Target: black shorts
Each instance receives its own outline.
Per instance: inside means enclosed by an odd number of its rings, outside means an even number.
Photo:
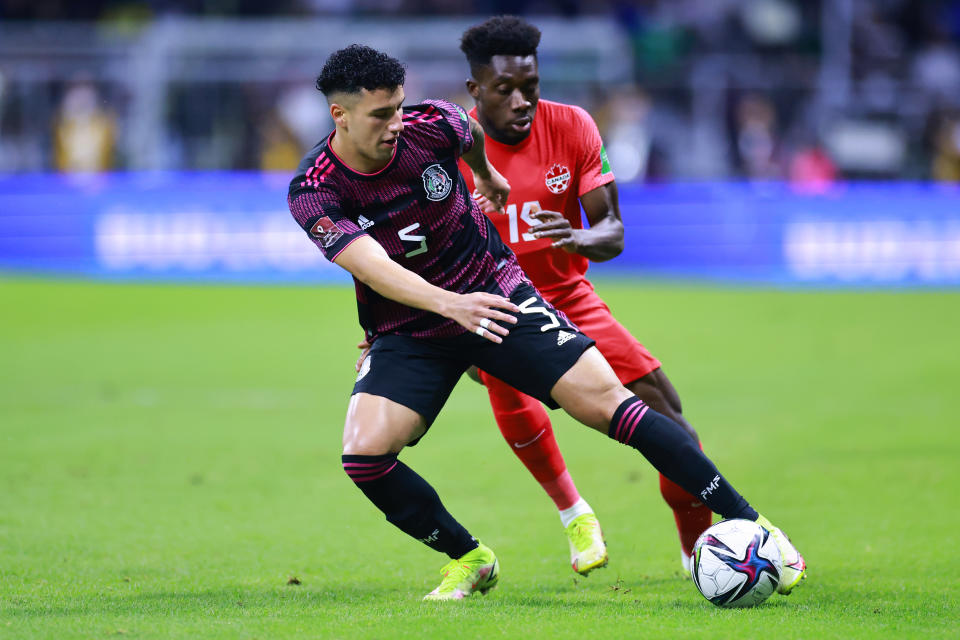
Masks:
[[[510,299],[521,308],[516,325],[507,325],[511,332],[500,345],[468,332],[452,338],[417,338],[387,334],[376,339],[358,375],[353,391],[386,397],[419,413],[429,427],[438,415],[460,377],[471,364],[555,409],[559,407],[549,394],[553,386],[576,362],[585,350],[594,345],[594,341],[585,335],[560,312],[542,298],[538,291],[528,283],[522,283],[510,294]]]

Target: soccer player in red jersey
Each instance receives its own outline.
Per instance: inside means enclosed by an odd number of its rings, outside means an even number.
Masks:
[[[679,396],[656,358],[614,318],[585,275],[590,260],[605,261],[617,256],[624,247],[624,232],[618,205],[616,186],[597,127],[587,112],[578,107],[540,99],[537,53],[540,30],[520,18],[505,16],[493,18],[464,32],[461,45],[472,70],[466,86],[477,105],[470,113],[483,126],[487,156],[512,186],[505,212],[488,213],[504,241],[516,252],[520,265],[541,294],[591,338],[615,371],[620,381],[650,406],[682,425],[694,438],[698,436],[682,414]],[[554,437],[548,415],[538,400],[519,392],[483,371],[479,375],[487,388],[497,424],[511,448],[555,502],[565,526],[570,522],[563,514],[590,512],[572,481]],[[673,510],[680,540],[683,566],[688,569],[692,547],[700,533],[711,524],[712,513],[703,503],[661,475],[660,488],[663,498]],[[607,557],[598,533],[586,553],[591,558]],[[590,227],[582,228],[581,204]]]
[[[746,518],[762,524],[784,554],[798,554],[784,534],[761,515],[728,482],[683,427],[646,404],[621,384],[591,339],[533,288],[513,253],[472,198],[457,163],[465,159],[480,194],[500,207],[506,200],[510,186],[486,159],[483,130],[462,108],[442,99],[404,107],[404,70],[399,61],[368,47],[352,45],[329,56],[316,85],[326,97],[336,129],[306,154],[288,188],[288,203],[292,216],[325,257],[354,275],[360,323],[371,346],[357,377],[343,429],[343,469],[358,488],[398,529],[449,557],[441,582],[425,600],[456,600],[491,589],[499,580],[498,558],[449,513],[429,483],[397,458],[405,447],[414,445],[426,434],[461,375],[474,365],[553,408],[563,407],[576,420],[639,452],[658,469],[726,518]],[[804,576],[801,570],[779,587],[788,591]],[[464,473],[484,471],[475,464]]]

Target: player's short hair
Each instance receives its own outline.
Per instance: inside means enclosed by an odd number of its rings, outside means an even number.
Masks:
[[[539,29],[521,18],[509,15],[504,15],[491,18],[480,24],[473,26],[463,33],[460,47],[466,57],[474,77],[481,67],[490,64],[491,58],[496,55],[528,56],[537,54],[537,49],[542,35]]]
[[[383,88],[391,90],[403,85],[405,81],[405,68],[398,60],[367,46],[357,44],[353,44],[331,54],[325,63],[316,81],[316,88],[326,96],[341,92],[350,94],[358,93],[363,89],[370,91]]]

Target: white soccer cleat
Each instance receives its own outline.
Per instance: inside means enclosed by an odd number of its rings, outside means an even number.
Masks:
[[[577,517],[566,527],[565,531],[568,538],[571,558],[571,565],[574,570],[582,575],[587,575],[594,569],[604,567],[608,564],[608,554],[600,525],[594,513],[587,513]]]
[[[803,557],[782,530],[771,523],[768,519],[761,515],[756,522],[770,532],[780,551],[782,559],[782,570],[777,592],[784,595],[789,595],[792,591],[806,576],[806,565]]]

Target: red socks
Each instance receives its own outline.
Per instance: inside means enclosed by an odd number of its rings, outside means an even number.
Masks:
[[[486,385],[498,427],[511,449],[545,490],[559,510],[568,509],[579,500],[580,496],[568,472],[554,435],[548,414],[539,401],[516,390],[481,371],[482,379]]]
[[[693,546],[700,534],[712,524],[713,512],[687,492],[660,473],[660,491],[666,503],[673,511],[676,524],[683,552],[688,556],[692,555]]]

